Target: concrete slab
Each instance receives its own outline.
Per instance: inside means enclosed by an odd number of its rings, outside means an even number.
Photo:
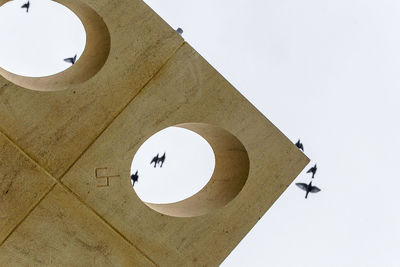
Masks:
[[[308,162],[307,158],[276,128],[242,96],[201,57],[188,45],[184,45],[98,139],[93,144],[61,180],[133,243],[139,244],[144,251],[159,264],[172,265],[183,264],[216,265],[223,260],[281,194]],[[172,217],[155,211],[143,203],[133,191],[130,181],[130,165],[135,153],[143,142],[154,133],[166,127],[184,123],[203,123],[223,128],[238,138],[247,152],[250,163],[246,176],[244,187],[236,197],[226,205],[201,216]],[[114,176],[107,187],[98,187],[99,181],[95,176],[95,169],[107,167],[106,174]],[[202,131],[198,132],[215,148],[212,142],[215,135],[209,136]],[[216,170],[221,162],[233,160],[229,157],[220,160],[216,158]],[[197,205],[188,207],[196,210]],[[229,169],[223,175],[229,176]],[[180,127],[192,128],[184,125]]]
[[[101,266],[156,266],[152,262],[112,230],[70,193],[57,185],[0,248],[0,266],[7,266]]]
[[[76,64],[62,73],[42,78],[21,77],[0,69],[0,143],[1,150],[0,159],[0,237],[6,240],[0,247],[0,265],[29,265],[106,266],[158,265],[163,266],[214,266],[220,263],[249,231],[305,166],[309,160],[270,122],[143,2],[138,0],[109,1],[105,0],[58,0],[78,15],[85,26],[88,38],[86,50]],[[130,165],[136,151],[147,138],[163,128],[174,125],[192,130],[203,136],[213,148],[216,157],[216,167],[210,182],[197,194],[181,202],[162,205],[141,202],[130,185]],[[7,1],[0,0],[0,5]]]
[[[48,191],[54,185],[55,181],[50,177],[38,166],[27,157],[13,144],[0,132],[0,245],[11,232],[28,214]]]
[[[80,17],[85,26],[89,44],[90,38],[89,33],[98,39],[110,39],[109,51],[98,47],[100,41],[95,41],[90,47],[86,47],[83,55],[72,67],[59,74],[41,78],[30,78],[13,75],[0,68],[0,105],[0,130],[5,133],[34,159],[55,177],[59,178],[119,113],[125,106],[143,87],[182,44],[184,40],[143,2],[138,0],[120,1],[96,1],[96,5],[91,5],[93,1],[67,1],[61,0],[57,2],[66,5]],[[105,58],[105,63],[99,68],[101,62],[91,65],[95,57]],[[15,84],[30,88],[48,91],[64,89],[60,91],[50,92],[39,92],[23,88]],[[97,26],[103,19],[107,29]],[[91,7],[81,8],[84,2],[90,3]],[[91,73],[92,68],[99,72]],[[94,11],[100,18],[93,15]],[[81,11],[88,9],[88,13]]]

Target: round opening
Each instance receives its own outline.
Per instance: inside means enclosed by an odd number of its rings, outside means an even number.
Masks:
[[[2,43],[0,51],[0,67],[12,73],[23,76],[32,77],[40,77],[52,75],[65,70],[72,66],[72,64],[63,60],[67,58],[73,58],[76,54],[76,62],[84,51],[86,40],[86,33],[83,24],[79,19],[71,10],[56,2],[47,0],[39,0],[29,1],[21,0],[7,2],[0,9],[0,36],[7,37],[7,41]]]
[[[204,123],[185,123],[166,128],[153,135],[145,141],[135,154],[131,167],[131,182],[136,193],[145,204],[156,211],[170,216],[187,217],[202,215],[211,212],[228,204],[242,189],[247,179],[249,170],[249,159],[245,148],[237,138],[224,129]]]
[[[0,53],[0,75],[17,85],[29,89],[41,91],[52,91],[64,89],[72,85],[81,83],[89,79],[99,71],[104,64],[108,56],[110,48],[110,36],[107,28],[101,17],[89,6],[79,1],[58,0],[60,1],[40,0],[29,1],[29,6],[27,6],[28,0],[0,1],[0,35],[7,37],[7,42],[3,43]]]
[[[135,191],[142,201],[152,203],[163,204],[175,202],[183,200],[193,195],[202,189],[208,182],[213,174],[215,163],[215,158],[212,148],[206,140],[196,133],[187,129],[179,127],[169,127],[158,132],[145,141],[136,153],[132,162],[131,171],[132,174],[137,172],[141,179],[134,186]]]

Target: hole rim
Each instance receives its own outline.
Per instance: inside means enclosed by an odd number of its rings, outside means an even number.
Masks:
[[[109,56],[111,45],[111,40],[110,33],[107,26],[101,16],[90,6],[78,0],[49,0],[60,4],[72,11],[79,19],[83,25],[86,33],[86,42],[84,50],[82,54],[75,64],[61,72],[52,75],[40,77],[31,77],[19,75],[0,68],[0,75],[9,81],[21,87],[36,91],[57,91],[64,90],[74,85],[80,84],[88,80],[97,74],[105,64]],[[0,7],[3,5],[12,0],[0,0]]]
[[[250,172],[250,162],[248,152],[240,140],[228,131],[220,127],[206,123],[189,122],[173,125],[163,128],[174,127],[180,127],[195,132],[207,141],[213,150],[215,158],[215,166],[211,177],[204,187],[196,193],[189,197],[180,201],[163,204],[152,203],[143,201],[132,186],[132,190],[141,202],[151,209],[161,214],[173,217],[193,217],[205,215],[219,210],[224,207],[234,199],[241,191],[245,185]],[[138,148],[147,140],[154,134],[148,136],[142,144]]]

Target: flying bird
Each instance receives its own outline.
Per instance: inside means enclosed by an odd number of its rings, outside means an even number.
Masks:
[[[298,148],[304,152],[304,148],[302,143],[300,142],[300,138],[297,142],[297,143],[294,144],[298,147]]]
[[[28,2],[22,5],[21,8],[26,8],[26,12],[30,11],[29,10],[30,4],[29,0]]]
[[[312,186],[312,181],[309,181],[311,182],[307,185],[306,183],[296,183],[297,186],[303,190],[307,192],[306,193],[305,197],[307,200],[307,197],[310,192],[312,193],[316,193],[320,191],[321,191],[318,187],[314,186]]]
[[[180,28],[177,28],[176,32],[180,35],[184,34],[183,33],[183,29],[179,27]]]
[[[64,61],[72,64],[75,64],[77,55],[76,56],[76,53],[74,57],[66,58],[65,57]]]
[[[154,162],[154,168],[156,168],[156,166],[159,160],[159,154],[158,154],[151,160],[150,164],[153,164]]]
[[[162,157],[158,159],[158,162],[162,163],[160,165],[160,167],[162,167],[166,158],[166,154],[165,151]]]
[[[314,176],[317,170],[317,165],[316,164],[308,170],[307,173],[312,173],[312,178],[314,178]]]
[[[138,171],[136,171],[136,173],[131,175],[130,177],[132,181],[132,185],[134,186],[135,182],[138,182],[138,176],[139,178],[138,173]]]

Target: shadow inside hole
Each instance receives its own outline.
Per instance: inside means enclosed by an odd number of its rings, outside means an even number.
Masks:
[[[244,146],[237,138],[227,131],[219,127],[203,123],[186,123],[173,126],[184,128],[192,131],[198,134],[208,142],[214,151],[215,159],[215,166],[214,171],[208,183],[199,191],[195,194],[183,200],[176,202],[164,204],[160,204],[144,202],[147,206],[160,213],[172,216],[181,217],[189,217],[203,215],[214,211],[228,204],[242,189],[247,179],[249,172],[249,160],[247,152]]]
[[[110,35],[106,25],[101,17],[89,6],[83,3],[78,0],[74,1],[66,0],[58,0],[57,2],[71,10],[80,20],[84,27],[86,34],[86,43],[84,52],[76,63],[71,67],[59,73],[53,75],[42,77],[28,77],[14,74],[0,67],[0,75],[15,84],[28,89],[40,91],[52,91],[61,90],[75,84],[79,84],[89,79],[97,73],[102,68],[108,57],[110,49]],[[7,0],[0,0],[0,6],[9,1]],[[64,60],[62,56],[60,60]],[[72,57],[75,55],[69,55]]]

